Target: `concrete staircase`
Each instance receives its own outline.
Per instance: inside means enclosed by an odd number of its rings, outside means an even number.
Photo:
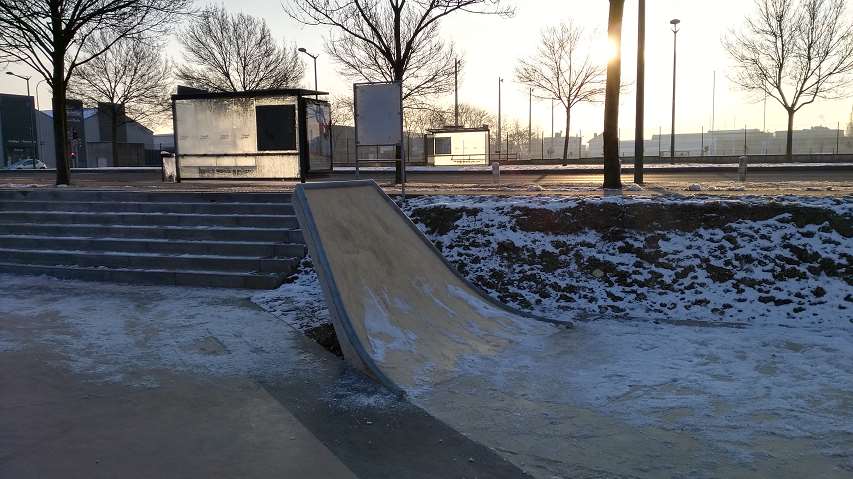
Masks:
[[[0,273],[47,275],[62,278],[132,283],[263,289],[274,289],[295,269],[306,250],[291,203],[291,194],[282,193],[147,192],[142,191],[51,189],[0,189]]]

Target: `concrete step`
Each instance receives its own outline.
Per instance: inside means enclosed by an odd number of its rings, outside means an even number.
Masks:
[[[144,213],[99,213],[77,212],[35,211],[0,211],[0,223],[42,223],[65,224],[100,224],[133,225],[186,226],[239,227],[294,228],[298,227],[298,222],[295,216],[285,215],[222,215],[200,214]]]
[[[116,238],[159,239],[197,241],[207,240],[218,241],[237,241],[286,243],[305,244],[300,229],[281,227],[263,228],[217,227],[193,226],[108,225],[102,224],[63,224],[44,222],[31,222],[29,223],[0,223],[0,234],[13,235],[87,237],[88,238]]]
[[[298,264],[299,258],[271,258],[207,255],[166,255],[146,253],[129,254],[120,252],[98,252],[63,250],[43,250],[0,248],[0,256],[3,262],[34,265],[55,266],[103,267],[111,269],[174,270],[213,271],[228,272],[249,272],[290,274]]]
[[[299,258],[304,257],[306,250],[303,244],[269,242],[211,241],[178,241],[166,239],[146,239],[126,238],[50,236],[28,235],[10,235],[0,234],[0,246],[13,249],[52,250],[103,252],[146,253],[169,255],[188,254],[257,257],[292,257]]]
[[[281,285],[286,275],[274,273],[253,273],[210,271],[193,271],[134,269],[109,269],[93,267],[65,266],[49,266],[13,263],[2,261],[0,265],[0,273],[31,275],[45,275],[63,279],[69,279],[123,283],[163,285],[178,285],[204,287],[239,288],[244,289],[273,289]]]
[[[203,214],[226,215],[278,215],[287,216],[295,214],[291,203],[233,203],[211,202],[189,202],[185,203],[163,202],[68,201],[30,200],[0,200],[0,211],[16,212],[25,211],[106,213],[110,212],[147,213]]]
[[[118,202],[148,202],[188,203],[197,202],[226,203],[267,203],[282,204],[291,203],[292,193],[282,192],[269,193],[251,192],[209,192],[203,191],[159,192],[132,190],[127,190],[60,188],[0,188],[0,201],[11,200],[45,201]]]

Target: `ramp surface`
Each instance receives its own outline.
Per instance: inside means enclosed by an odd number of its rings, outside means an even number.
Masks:
[[[312,259],[321,281],[337,335],[345,356],[351,363],[396,391],[412,393],[458,376],[469,363],[484,361],[523,342],[536,342],[557,332],[557,325],[511,309],[489,298],[458,274],[425,237],[373,181],[305,184],[297,187],[294,202]]]

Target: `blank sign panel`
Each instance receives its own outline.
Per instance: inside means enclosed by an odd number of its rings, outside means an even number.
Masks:
[[[401,107],[401,89],[399,83],[375,83],[371,84],[354,84],[355,117],[357,136],[356,140],[358,145],[391,145],[401,143],[401,120],[402,116]]]

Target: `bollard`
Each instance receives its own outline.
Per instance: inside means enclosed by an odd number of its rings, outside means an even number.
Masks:
[[[494,162],[493,164],[492,162],[492,168],[493,180],[495,183],[499,183],[500,179],[500,165],[498,162]]]
[[[738,170],[739,176],[739,182],[746,182],[747,174],[747,156],[741,156],[739,159],[739,166]]]
[[[161,152],[162,168],[162,182],[168,182],[172,183],[177,182],[177,168],[175,155],[169,152],[163,151]]]

